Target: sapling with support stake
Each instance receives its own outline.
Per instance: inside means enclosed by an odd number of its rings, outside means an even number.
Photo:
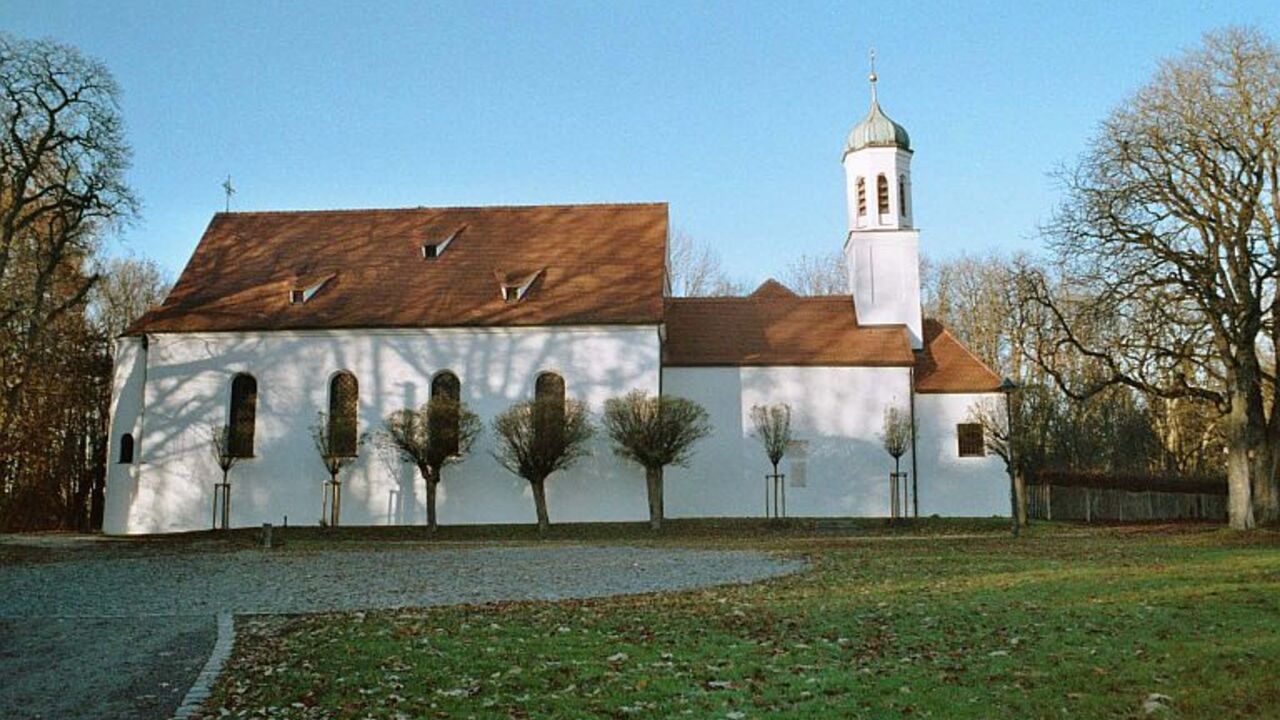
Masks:
[[[890,476],[890,514],[892,521],[906,517],[908,504],[906,495],[908,490],[907,473],[901,472],[900,463],[902,457],[910,447],[914,429],[908,412],[895,405],[889,405],[884,412],[881,440],[884,448],[894,461],[894,469]]]
[[[210,446],[212,454],[222,472],[222,483],[215,483],[214,494],[212,528],[225,530],[229,528],[229,497],[230,491],[229,474],[231,470],[243,457],[233,451],[232,430],[229,425],[215,425],[210,428]]]
[[[752,407],[751,416],[755,435],[760,441],[773,467],[773,473],[766,476],[765,516],[769,518],[770,506],[770,485],[772,485],[773,507],[773,517],[786,517],[785,482],[785,475],[779,473],[778,468],[792,440],[792,431],[791,424],[792,412],[790,406],[784,403],[764,406],[758,405]]]

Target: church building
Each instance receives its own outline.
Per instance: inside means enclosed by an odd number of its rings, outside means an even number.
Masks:
[[[581,400],[598,421],[606,401],[636,389],[688,398],[708,409],[714,432],[697,446],[688,467],[668,468],[664,503],[668,518],[764,516],[770,463],[752,432],[751,407],[785,402],[791,409],[794,438],[784,463],[787,515],[800,517],[888,516],[891,505],[889,475],[895,466],[880,440],[886,408],[895,407],[914,420],[915,433],[900,466],[911,474],[909,507],[923,517],[1008,515],[1008,483],[1001,460],[987,453],[972,411],[980,403],[1001,402],[1000,379],[942,326],[921,313],[918,231],[913,222],[910,138],[878,105],[873,73],[871,109],[849,134],[843,149],[848,211],[848,294],[803,298],[772,279],[745,297],[671,298],[667,264],[668,210],[666,204],[629,204],[216,213],[165,303],[138,320],[118,341],[111,410],[105,531],[112,534],[190,531],[210,528],[220,469],[211,450],[211,427],[231,427],[238,461],[231,474],[230,525],[318,524],[328,478],[310,436],[319,413],[354,415],[359,432],[375,433],[392,411],[419,406],[440,391],[459,396],[486,426],[469,457],[444,471],[437,502],[440,524],[534,522],[529,485],[495,461],[489,420],[518,401],[546,395]],[[597,433],[589,456],[547,480],[551,522],[636,521],[648,518],[643,470],[613,454],[603,433]],[[343,474],[341,522],[346,525],[424,524],[425,488],[416,470],[370,442]]]

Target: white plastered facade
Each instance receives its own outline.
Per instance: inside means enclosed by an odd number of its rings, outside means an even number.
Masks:
[[[266,523],[316,525],[322,513],[322,484],[327,478],[309,434],[319,412],[328,408],[329,379],[339,371],[353,372],[359,383],[359,430],[375,431],[389,412],[426,403],[434,375],[448,369],[461,379],[463,398],[485,424],[516,401],[531,398],[538,373],[554,372],[565,378],[567,397],[583,401],[598,416],[606,399],[637,389],[657,394],[660,379],[658,326],[608,327],[391,330],[181,334],[157,334],[120,340],[115,380],[104,530],[112,534],[188,531],[211,527],[213,485],[221,476],[210,450],[210,427],[227,423],[232,378],[246,372],[257,380],[255,455],[232,469],[231,524],[243,527]],[[548,502],[553,522],[642,520],[647,512],[642,471],[615,458],[603,437],[595,438],[592,456],[548,482]],[[445,469],[438,499],[441,524],[532,522],[535,511],[527,483],[499,466],[492,457],[493,435],[485,431],[467,461]],[[425,522],[424,486],[416,471],[369,443],[344,477],[341,523],[352,525],[420,524]],[[120,464],[120,437],[127,432],[135,439],[134,463]]]

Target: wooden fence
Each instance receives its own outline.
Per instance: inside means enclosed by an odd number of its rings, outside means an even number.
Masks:
[[[1051,520],[1104,521],[1140,521],[1197,519],[1226,521],[1227,516],[1227,496],[1220,494],[1187,492],[1137,491],[1119,488],[1108,488],[1046,484],[1028,484],[1028,514],[1033,519]]]

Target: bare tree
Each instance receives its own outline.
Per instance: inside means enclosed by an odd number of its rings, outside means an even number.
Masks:
[[[233,431],[229,425],[213,425],[210,429],[210,447],[212,456],[222,472],[222,482],[220,487],[215,487],[214,498],[214,527],[217,528],[218,522],[217,514],[219,493],[221,493],[221,515],[222,529],[226,530],[229,526],[229,514],[230,490],[229,477],[230,471],[244,458],[233,450]]]
[[[147,259],[118,258],[105,262],[98,272],[99,278],[89,296],[89,313],[96,326],[100,328],[108,342],[122,335],[129,326],[146,312],[160,305],[167,294],[172,282],[155,261]]]
[[[354,417],[347,418],[322,412],[317,412],[317,420],[310,428],[313,444],[321,461],[330,477],[329,486],[332,493],[329,506],[330,514],[327,522],[332,526],[337,526],[340,520],[341,492],[340,473],[358,459],[360,449],[367,439],[366,434],[357,434]]]
[[[1280,388],[1271,358],[1280,342],[1280,296],[1275,285],[1280,259],[1280,49],[1257,30],[1232,28],[1207,34],[1202,47],[1162,63],[1153,80],[1109,116],[1078,165],[1061,175],[1068,195],[1048,230],[1060,264],[1058,292],[1044,273],[1026,273],[1021,287],[1038,333],[1032,353],[1070,395],[1084,398],[1113,385],[1124,385],[1165,400],[1198,399],[1217,409],[1226,420],[1230,523],[1239,530],[1280,519],[1280,494],[1276,480],[1280,423]],[[1073,382],[1060,368],[1084,366],[1084,382]]]
[[[668,269],[672,295],[679,297],[724,296],[741,295],[744,289],[741,284],[730,279],[723,269],[720,257],[712,248],[697,241],[684,231],[676,231],[671,238],[669,249]]]
[[[38,366],[33,361],[59,317],[82,306],[97,277],[83,270],[102,233],[135,217],[138,202],[123,178],[131,158],[119,111],[118,88],[108,69],[70,47],[50,41],[27,41],[0,33],[0,326],[6,339],[0,347],[4,383],[0,416],[0,433],[9,434],[23,386]]]
[[[880,437],[883,446],[887,453],[895,460],[895,474],[900,471],[900,458],[910,449],[913,433],[913,428],[909,414],[896,405],[889,405],[885,410],[882,423],[882,431]]]
[[[494,419],[491,425],[498,444],[493,456],[504,468],[528,481],[534,498],[539,532],[546,532],[549,526],[545,492],[546,479],[554,473],[572,466],[576,461],[588,454],[588,443],[594,434],[585,406],[576,400],[536,399],[517,403]]]
[[[468,455],[481,429],[480,419],[461,402],[445,395],[437,395],[417,410],[403,409],[396,411],[385,419],[379,438],[381,443],[397,452],[402,461],[415,465],[426,485],[428,527],[432,533],[437,529],[437,490],[445,466],[459,462]]]
[[[813,296],[849,294],[850,289],[845,255],[841,250],[821,255],[811,256],[803,254],[796,260],[789,263],[783,275],[783,283],[798,294]]]
[[[616,454],[639,464],[645,469],[651,529],[660,529],[664,515],[663,492],[664,467],[668,465],[686,465],[692,454],[694,445],[712,432],[708,412],[700,405],[687,399],[668,395],[652,396],[641,390],[635,390],[622,397],[608,400],[605,405],[604,426],[613,443]]]
[[[982,427],[985,450],[999,457],[1003,462],[1010,481],[1013,529],[1013,533],[1016,537],[1021,529],[1028,525],[1026,478],[1026,462],[1022,460],[1022,448],[1028,445],[1028,429],[1016,422],[1012,432],[1009,423],[1009,409],[1003,404],[1009,400],[997,401],[992,399],[978,402],[969,409],[969,421]]]
[[[764,406],[758,405],[753,406],[750,412],[755,436],[760,441],[773,468],[773,473],[777,475],[779,466],[792,440],[791,416],[792,412],[789,405],[784,403]]]

